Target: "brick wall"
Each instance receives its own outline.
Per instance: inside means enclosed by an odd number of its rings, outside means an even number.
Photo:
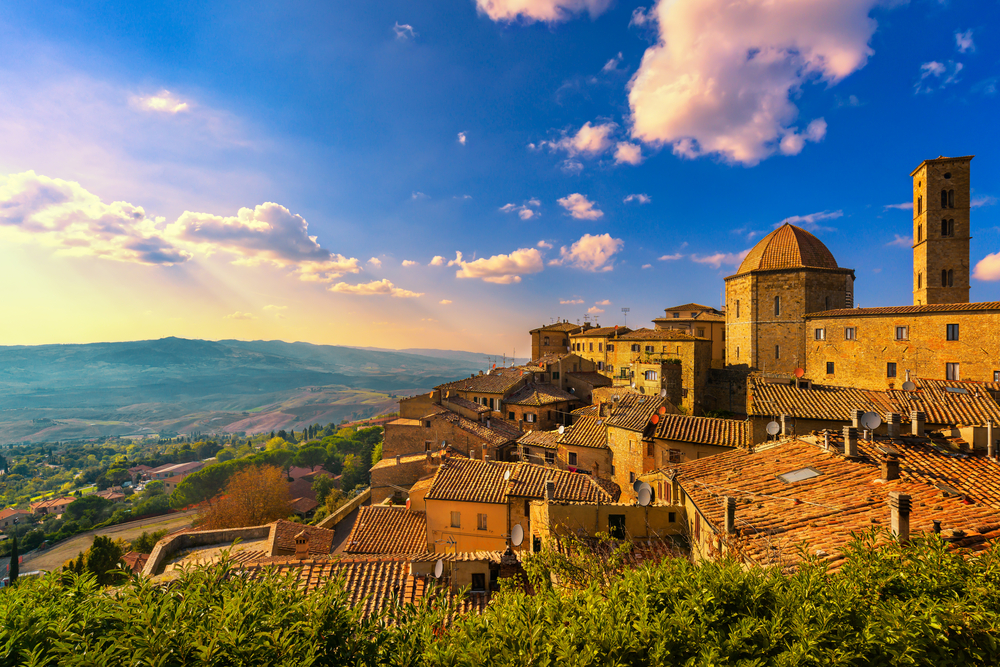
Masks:
[[[466,455],[474,449],[480,458],[485,443],[488,455],[494,455],[493,447],[474,434],[459,428],[454,424],[444,419],[435,416],[425,420],[418,420],[419,423],[402,422],[403,420],[387,424],[385,428],[383,447],[383,457],[388,458],[427,451],[428,442],[432,451],[439,450],[442,441],[456,450]]]
[[[637,498],[632,487],[634,481],[643,473],[653,469],[654,458],[647,453],[647,444],[642,438],[642,433],[616,427],[609,427],[607,428],[608,438],[608,446],[612,453],[615,471],[612,479],[622,488],[622,500]]]
[[[398,464],[394,456],[385,458],[371,469],[371,491],[373,504],[378,504],[387,499],[395,496],[405,502],[406,494],[393,487],[401,487],[407,489],[423,477],[433,474],[436,470],[440,459],[436,455],[430,462],[422,455],[403,457]]]
[[[590,471],[593,475],[607,479],[612,479],[611,471],[612,465],[612,451],[608,448],[600,448],[559,444],[556,457],[567,466]],[[576,453],[576,463],[569,464],[569,453]]]
[[[913,296],[915,305],[951,303],[968,303],[969,296],[970,263],[969,259],[970,229],[970,159],[960,160],[936,160],[923,163],[913,174]],[[942,285],[942,271],[952,271],[951,285]],[[942,220],[952,220],[950,234],[942,235]],[[942,207],[941,190],[954,193]]]

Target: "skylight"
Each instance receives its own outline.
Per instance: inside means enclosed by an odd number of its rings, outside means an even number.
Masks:
[[[945,391],[953,393],[962,394],[967,394],[968,390],[964,388],[956,387],[945,387]]]
[[[820,475],[821,472],[812,467],[807,467],[789,472],[776,475],[778,479],[788,484],[806,480]]]

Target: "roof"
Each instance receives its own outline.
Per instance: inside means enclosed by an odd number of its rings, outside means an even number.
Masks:
[[[12,516],[29,515],[31,514],[30,510],[25,510],[13,508],[6,508],[0,511],[0,520],[2,520]]]
[[[940,156],[935,159],[930,159],[922,161],[910,174],[911,179],[920,169],[920,168],[929,163],[942,162],[947,162],[970,161],[976,156],[972,155],[956,157],[948,157]]]
[[[654,437],[659,439],[732,447],[747,447],[750,441],[750,430],[748,421],[669,414],[661,415]]]
[[[819,239],[809,232],[799,227],[786,223],[770,233],[754,246],[741,264],[735,275],[745,274],[751,271],[802,268],[839,269],[837,263],[832,253]]]
[[[716,311],[716,309],[702,304],[692,303],[688,303],[682,305],[665,308],[665,312],[678,311]]]
[[[585,330],[571,334],[571,337],[605,337],[612,336],[616,334],[622,335],[632,330],[627,327],[611,326],[609,327],[598,327]]]
[[[543,383],[528,383],[504,399],[504,405],[508,404],[528,406],[541,406],[550,404],[576,401],[577,399],[574,395],[560,389],[554,385]]]
[[[992,302],[958,303],[945,304],[913,305],[882,307],[837,309],[808,313],[804,317],[808,319],[820,318],[876,316],[891,315],[906,315],[957,312],[988,311],[1000,311],[1000,301]]]
[[[547,431],[536,430],[527,432],[516,441],[523,446],[532,446],[553,449],[557,449],[557,440],[560,435],[557,430]]]
[[[553,331],[572,332],[581,329],[581,325],[564,321],[546,325],[530,330],[529,333],[533,333],[543,331]]]
[[[109,500],[124,499],[126,494],[109,489],[97,492],[93,495]]]
[[[622,428],[634,431],[644,431],[648,424],[652,415],[658,411],[660,407],[665,407],[670,404],[664,397],[630,393],[624,393],[619,396],[618,404],[612,404],[611,412],[606,421],[607,426]]]
[[[620,491],[616,485],[612,489],[603,487],[588,475],[567,472],[550,467],[526,463],[486,462],[466,459],[450,461],[440,466],[425,500],[444,500],[456,502],[472,502],[494,504],[504,504],[509,496],[540,498],[545,497],[545,481],[550,480],[555,481],[555,499],[560,500],[607,503],[617,501]],[[509,480],[504,480],[504,473],[510,472]]]
[[[737,498],[736,518],[737,536],[729,543],[743,558],[763,564],[793,565],[801,559],[800,546],[805,545],[807,552],[830,562],[833,570],[838,567],[854,534],[876,527],[890,527],[889,491],[910,494],[912,505],[910,520],[911,533],[931,531],[933,520],[939,520],[946,536],[955,537],[952,546],[981,550],[1000,534],[1000,511],[982,504],[968,504],[957,498],[945,497],[936,487],[904,478],[888,482],[881,480],[877,463],[864,460],[849,460],[812,443],[795,438],[752,453],[741,449],[677,465],[677,480],[709,523],[721,532],[724,510],[721,501],[725,495]],[[776,475],[808,468],[814,468],[819,475],[787,484]],[[1000,473],[1000,464],[991,463]]]
[[[331,554],[335,531],[315,526],[309,526],[284,520],[279,520],[270,524],[270,533],[268,541],[270,555],[295,554],[295,538],[300,532],[305,531],[309,537],[308,554]]]
[[[376,505],[361,507],[351,532],[344,545],[344,552],[349,553],[382,554],[408,554],[428,551],[426,513],[411,511],[402,507]]]
[[[610,386],[614,383],[611,378],[595,371],[590,372],[573,372],[567,373],[567,375],[587,383],[594,387]]]
[[[442,391],[442,395],[444,398],[447,391],[468,391],[476,393],[496,393],[505,394],[522,380],[523,374],[522,368],[498,368],[482,374],[440,385],[434,388]]]
[[[571,352],[563,352],[561,353],[547,353],[530,362],[523,367],[524,370],[539,368],[543,368],[548,365],[556,365],[559,361],[571,356],[576,356]]]
[[[149,471],[150,474],[155,474],[157,475],[169,472],[173,475],[178,475],[203,466],[203,462],[199,461],[192,461],[194,462],[175,463],[163,465]]]
[[[473,421],[453,412],[440,414],[439,418],[445,419],[459,428],[475,435],[481,439],[494,445],[499,446],[515,440],[524,433],[510,422],[501,418],[491,417],[488,421],[488,427],[486,421]]]
[[[36,502],[30,504],[31,510],[45,509],[52,508],[64,505],[67,505],[78,499],[73,497],[60,497]]]
[[[599,418],[595,410],[595,414],[588,414],[579,416],[573,425],[565,428],[564,433],[558,436],[557,442],[562,445],[592,447],[597,448],[607,448],[607,433],[604,419]]]
[[[300,514],[305,514],[314,510],[320,506],[316,499],[308,497],[299,497],[290,501],[290,506],[293,511]]]
[[[121,558],[127,568],[134,573],[138,574],[142,572],[144,566],[150,555],[133,551],[126,552]]]
[[[478,413],[489,412],[491,411],[489,407],[475,402],[458,395],[444,398],[442,400],[451,403],[452,405]]]
[[[683,341],[708,340],[704,338],[691,335],[675,329],[657,329],[641,328],[619,337],[620,340],[632,341],[635,340],[660,340]]]

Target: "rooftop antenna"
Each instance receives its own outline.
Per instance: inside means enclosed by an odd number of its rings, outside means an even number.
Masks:
[[[865,439],[869,441],[869,431],[873,434],[875,429],[877,429],[882,423],[880,416],[874,412],[867,412],[862,415],[860,421],[861,425],[866,429]]]
[[[628,327],[627,326],[627,315],[629,311],[630,313],[630,308],[626,307],[622,307],[621,311],[624,315],[624,326]]]

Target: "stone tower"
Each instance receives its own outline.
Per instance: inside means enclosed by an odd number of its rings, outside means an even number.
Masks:
[[[914,305],[969,303],[970,275],[970,168],[973,156],[950,158],[942,157],[922,162],[911,174],[913,181],[913,285]]]
[[[808,231],[786,223],[766,236],[749,253],[734,276],[726,277],[726,362],[728,366],[770,372],[790,374],[797,368],[806,368],[805,347],[808,334],[804,317],[808,313],[853,307],[854,270],[839,267],[833,255],[821,241]]]

